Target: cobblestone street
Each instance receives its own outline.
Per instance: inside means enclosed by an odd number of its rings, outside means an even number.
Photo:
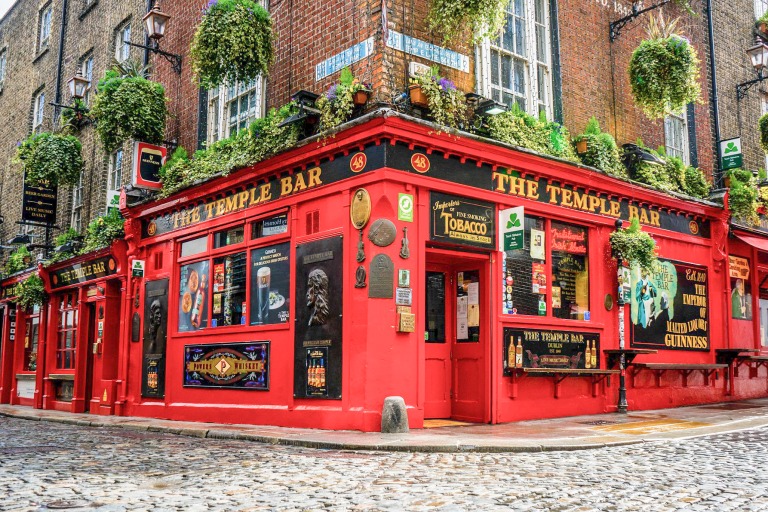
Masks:
[[[474,510],[768,510],[768,430],[761,429],[694,439],[591,450],[516,454],[449,454],[334,451],[198,438],[114,428],[95,428],[0,417],[0,509],[18,511],[55,509],[116,511],[129,510],[439,510],[443,511]]]

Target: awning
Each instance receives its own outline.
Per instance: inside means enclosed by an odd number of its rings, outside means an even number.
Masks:
[[[745,243],[758,249],[764,251],[768,252],[768,237],[763,237],[750,235],[738,232],[733,232],[733,235]]]

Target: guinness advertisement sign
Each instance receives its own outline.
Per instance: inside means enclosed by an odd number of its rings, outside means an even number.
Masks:
[[[117,272],[117,263],[113,257],[108,256],[85,261],[58,269],[51,272],[51,288],[54,289],[85,282],[112,275]]]
[[[493,204],[466,198],[434,192],[430,194],[430,239],[434,241],[492,249],[496,249],[495,234],[495,208]]]

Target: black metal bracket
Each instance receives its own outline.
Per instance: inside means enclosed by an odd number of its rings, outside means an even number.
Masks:
[[[661,0],[663,1],[641,10],[638,7],[637,2],[633,2],[632,7],[632,13],[624,17],[609,24],[610,32],[610,41],[613,42],[619,35],[622,28],[641,15],[647,12],[666,5],[671,0]]]
[[[124,43],[134,47],[141,48],[156,54],[158,54],[165,58],[171,65],[173,69],[177,74],[181,74],[182,58],[180,55],[174,54],[160,50],[157,41],[154,41],[152,45],[145,45],[124,41]]]
[[[736,89],[737,101],[741,101],[746,95],[749,89],[755,85],[767,79],[768,79],[768,76],[763,76],[762,69],[758,73],[758,78],[738,84],[736,85]]]

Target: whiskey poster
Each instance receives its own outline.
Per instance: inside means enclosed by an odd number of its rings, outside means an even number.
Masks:
[[[340,399],[342,390],[342,314],[343,308],[342,241],[341,236],[297,245],[296,250],[296,280],[295,285],[296,311],[294,362],[294,397],[299,398],[321,398]]]
[[[598,333],[529,329],[504,328],[504,339],[503,370],[505,375],[511,375],[515,368],[548,368],[581,369],[599,368],[600,338]]]

